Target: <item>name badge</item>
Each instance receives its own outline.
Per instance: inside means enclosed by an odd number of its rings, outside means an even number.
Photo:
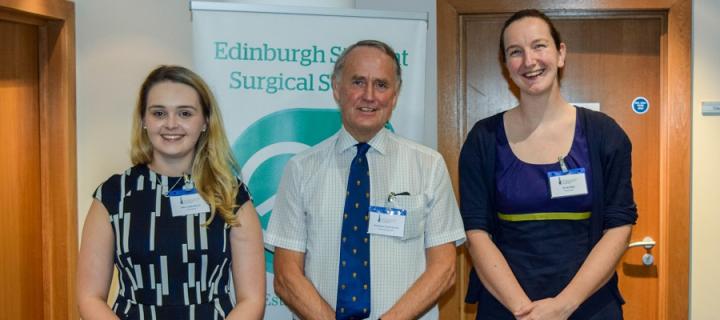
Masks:
[[[547,172],[548,176],[551,194],[551,199],[573,196],[584,195],[588,194],[586,177],[584,168],[576,168],[565,171],[567,172],[555,171]]]
[[[405,221],[407,214],[407,210],[396,208],[373,206],[369,206],[369,218],[368,233],[387,236],[399,237],[403,237],[404,233]]]
[[[188,190],[174,190],[168,193],[170,200],[172,215],[174,217],[180,217],[189,215],[193,215],[201,213],[205,213],[210,211],[210,207],[200,195],[195,188]]]

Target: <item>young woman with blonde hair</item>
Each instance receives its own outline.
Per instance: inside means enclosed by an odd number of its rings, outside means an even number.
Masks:
[[[228,143],[219,109],[209,88],[200,77],[188,69],[177,66],[161,66],[151,72],[142,85],[133,117],[131,159],[134,166],[122,173],[114,175],[99,186],[85,222],[78,265],[78,298],[81,315],[85,319],[261,319],[264,311],[265,279],[262,234],[258,218],[245,185],[236,176],[239,171]],[[120,290],[112,309],[106,303],[114,268],[118,270]]]

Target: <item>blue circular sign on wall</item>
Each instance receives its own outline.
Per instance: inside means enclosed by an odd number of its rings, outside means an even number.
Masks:
[[[641,97],[636,97],[632,102],[631,107],[634,112],[638,114],[644,114],[649,111],[650,104],[648,99],[644,97],[640,96]]]

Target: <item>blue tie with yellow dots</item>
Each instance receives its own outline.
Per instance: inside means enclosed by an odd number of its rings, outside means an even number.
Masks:
[[[338,282],[338,289],[336,311],[336,319],[341,320],[348,319],[364,319],[369,317],[370,311],[370,254],[368,228],[368,217],[370,189],[369,169],[366,154],[370,146],[366,143],[357,143],[357,153],[351,163],[344,210],[341,238],[340,263]]]

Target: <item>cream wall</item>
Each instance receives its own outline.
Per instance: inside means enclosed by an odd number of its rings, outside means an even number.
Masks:
[[[720,0],[694,0],[693,5],[693,100],[692,149],[692,241],[691,264],[691,310],[692,320],[719,319],[717,308],[717,300],[720,294],[720,230],[720,116],[702,116],[701,111],[701,101],[720,101],[720,20]]]

